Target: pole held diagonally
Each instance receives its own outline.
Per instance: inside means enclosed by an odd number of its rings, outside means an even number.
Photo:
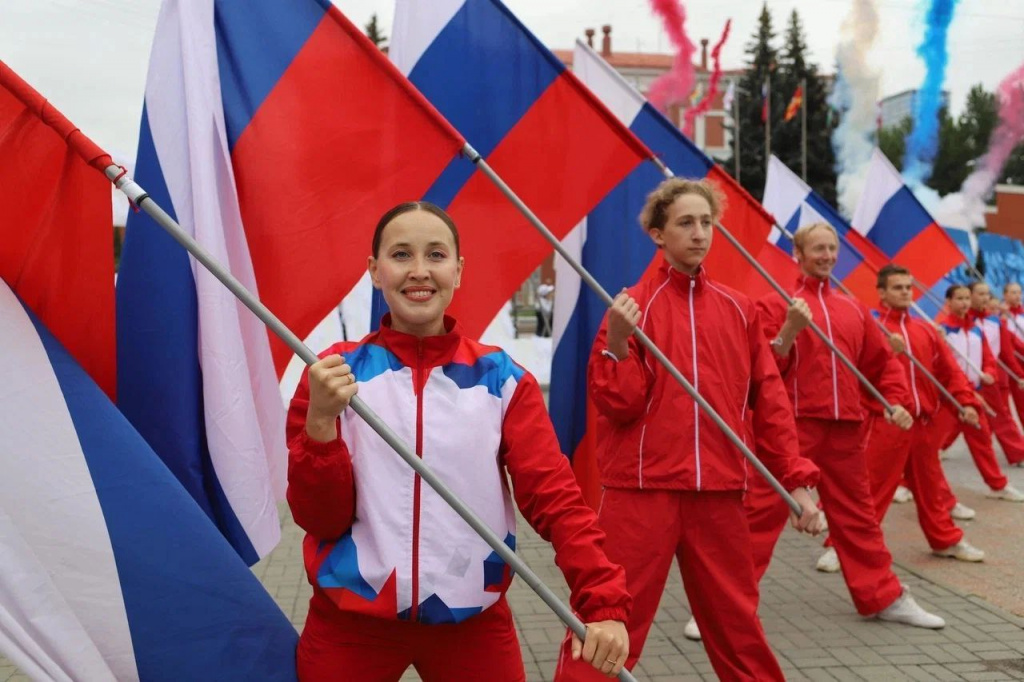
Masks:
[[[586,627],[572,612],[475,512],[470,509],[446,485],[380,417],[356,395],[350,402],[350,407],[457,513],[541,598],[570,629],[582,640],[586,638]],[[106,168],[106,174],[133,203],[149,215],[219,280],[275,334],[285,342],[308,366],[318,361],[317,355],[311,350],[225,268],[215,260],[189,235],[136,183],[120,167],[112,165]],[[624,682],[636,682],[631,673],[624,667],[617,677]]]
[[[894,413],[894,407],[855,365],[852,361],[843,354],[825,332],[812,320],[807,327],[816,334],[840,361],[851,371],[868,393],[881,403],[887,412]],[[737,239],[720,222],[716,222],[716,228],[781,297],[788,304],[792,304],[794,299],[774,279]],[[667,178],[675,177],[673,172],[658,158],[651,159],[662,171]]]
[[[674,365],[671,361],[638,326],[632,333],[682,387],[731,442],[784,500],[791,510],[798,515],[802,515],[802,509],[799,505],[742,440]],[[580,276],[583,282],[610,308],[614,300],[603,287],[565,248],[557,238],[489,165],[474,148],[466,144],[462,153],[478,167],[517,208],[543,237],[553,246],[556,251]]]

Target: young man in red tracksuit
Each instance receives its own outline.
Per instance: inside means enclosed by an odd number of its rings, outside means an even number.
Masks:
[[[1005,321],[1001,319],[997,309],[991,309],[992,297],[988,283],[975,281],[968,286],[971,292],[971,308],[969,315],[983,331],[993,355],[1018,377],[1024,376],[1024,370],[1015,355],[1015,351],[1024,350],[1024,346],[1009,330]],[[996,383],[981,387],[981,395],[997,414],[990,421],[993,433],[1000,444],[1008,461],[1012,465],[1024,462],[1024,437],[1009,408],[1009,387],[1012,382],[1020,388],[1020,382],[1011,379],[1001,365],[996,368]]]
[[[945,400],[931,381],[908,356],[915,358],[927,372],[937,379],[964,408],[959,420],[974,428],[979,428],[979,403],[964,374],[957,365],[947,344],[930,324],[910,316],[909,308],[913,301],[914,284],[909,269],[890,264],[883,267],[878,274],[879,307],[873,313],[890,334],[890,341],[903,367],[911,393],[914,424],[907,432],[885,421],[878,401],[872,400],[865,405],[871,413],[867,451],[867,462],[878,522],[882,521],[893,499],[893,493],[904,474],[917,508],[919,524],[934,554],[970,562],[982,561],[985,553],[966,542],[963,531],[952,522],[948,507],[949,488],[938,457],[941,435],[934,426],[935,415],[941,409]]]
[[[843,575],[859,614],[926,628],[943,628],[944,621],[919,607],[892,571],[892,561],[876,517],[864,453],[866,423],[859,382],[818,336],[805,328],[813,318],[840,351],[869,379],[895,408],[885,418],[904,430],[911,426],[912,418],[903,405],[910,402],[903,371],[888,344],[862,304],[831,289],[829,278],[838,256],[838,236],[830,224],[818,223],[800,228],[794,236],[794,249],[801,272],[791,306],[777,293],[759,301],[769,339],[794,406],[801,453],[816,462],[822,471],[819,492]],[[748,503],[755,552],[754,559],[760,576],[766,571],[775,544],[782,529],[777,504],[762,495],[752,495]]]
[[[972,295],[968,287],[964,285],[952,285],[946,292],[947,313],[941,320],[940,325],[946,340],[956,351],[956,361],[976,391],[995,384],[996,362],[985,334],[969,313]],[[951,443],[962,432],[977,469],[990,490],[987,496],[1014,502],[1024,502],[1024,494],[1009,484],[1008,479],[999,467],[992,443],[992,433],[987,415],[980,415],[980,429],[964,428],[952,410],[944,407],[936,416],[936,428],[943,443]]]
[[[595,340],[589,367],[589,390],[598,411],[598,459],[604,492],[598,513],[609,557],[625,567],[628,588],[635,602],[627,626],[630,638],[629,668],[639,658],[667,579],[673,557],[677,557],[688,599],[716,674],[723,680],[784,680],[757,616],[758,596],[742,499],[747,482],[746,459],[699,406],[631,334],[635,326],[642,328],[741,439],[747,433],[744,421],[753,409],[753,449],[805,510],[800,518],[793,517],[794,526],[816,534],[821,517],[806,488],[817,483],[817,468],[799,456],[791,408],[764,337],[756,306],[745,296],[712,280],[701,264],[711,245],[713,225],[720,213],[718,193],[709,182],[673,179],[663,182],[648,198],[640,222],[664,253],[665,263],[657,273],[618,295]],[[573,662],[564,645],[555,680],[601,679],[591,671]]]
[[[1016,282],[1008,282],[1003,289],[1003,312],[1007,321],[1007,326],[1011,333],[1024,344],[1024,305],[1022,305],[1022,289],[1020,284]],[[1014,382],[1010,382],[1009,389],[1019,418],[1024,418],[1024,389]],[[1024,466],[1024,463],[1019,463],[1014,466]]]

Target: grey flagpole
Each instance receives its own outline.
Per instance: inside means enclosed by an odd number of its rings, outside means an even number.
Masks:
[[[825,332],[815,323],[811,321],[808,326],[836,356],[854,375],[866,390],[883,405],[886,411],[893,413],[894,407],[863,374],[835,345]],[[774,279],[737,239],[720,222],[716,222],[716,228],[788,304],[792,304],[793,298]],[[675,177],[673,172],[657,157],[651,159],[662,171],[667,178]]]
[[[905,348],[903,352],[915,366],[957,410],[961,415],[965,413],[965,408],[941,383],[934,375],[925,368],[922,362],[913,355],[909,348]],[[830,280],[845,294],[856,300],[856,298],[844,283],[833,274],[830,274]],[[775,227],[792,242],[794,235],[776,222]],[[882,332],[888,335],[889,331],[882,322],[873,316],[871,316]]]
[[[779,494],[794,513],[801,515],[803,511],[799,505],[743,441],[737,436],[716,411],[681,373],[668,358],[640,328],[636,327],[632,333],[682,387],[748,461],[768,482],[771,487]],[[553,246],[555,250],[580,276],[582,280],[610,308],[614,300],[597,280],[569,253],[558,239],[490,166],[473,147],[466,143],[462,153],[478,167],[515,206],[543,237]]]
[[[468,507],[357,394],[351,399],[349,406],[481,537],[541,598],[569,628],[582,640],[586,638],[586,626],[572,612],[475,512]],[[189,235],[132,179],[118,165],[106,167],[105,174],[133,203],[150,216],[219,280],[277,336],[309,366],[320,360],[311,350],[224,267],[211,256]],[[624,682],[636,682],[631,673],[623,667],[617,678]]]

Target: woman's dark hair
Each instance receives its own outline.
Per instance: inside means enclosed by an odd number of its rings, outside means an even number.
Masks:
[[[967,286],[971,293],[974,293],[977,287],[983,285],[988,286],[987,282],[980,280],[976,280],[970,282]]]
[[[970,292],[970,287],[966,285],[962,284],[954,284],[949,286],[946,292],[945,297],[947,300],[951,300],[957,290],[962,289],[966,289]]]
[[[459,257],[459,236],[457,228],[451,217],[442,209],[433,203],[425,201],[412,201],[399,204],[384,213],[376,225],[372,240],[372,256],[378,259],[383,230],[393,219],[403,214],[414,211],[424,211],[434,215],[443,221],[451,231],[455,246],[455,255]]]

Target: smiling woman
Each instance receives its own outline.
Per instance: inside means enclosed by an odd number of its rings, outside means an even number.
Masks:
[[[631,604],[622,568],[606,559],[594,512],[584,503],[567,460],[561,453],[536,380],[499,348],[486,346],[464,336],[457,321],[444,314],[460,284],[464,266],[456,225],[443,210],[427,202],[407,202],[384,213],[375,230],[368,267],[374,287],[380,289],[390,309],[377,331],[357,343],[336,343],[303,375],[288,412],[289,501],[296,523],[307,532],[305,562],[314,593],[298,649],[298,669],[301,680],[336,680],[340,670],[360,670],[361,680],[397,680],[410,665],[426,680],[468,679],[523,680],[526,675],[505,593],[513,576],[502,560],[347,406],[357,392],[477,514],[514,550],[515,514],[507,477],[525,518],[553,547],[572,591],[571,605],[589,627],[577,657],[605,673],[617,673],[629,654],[625,623]]]

